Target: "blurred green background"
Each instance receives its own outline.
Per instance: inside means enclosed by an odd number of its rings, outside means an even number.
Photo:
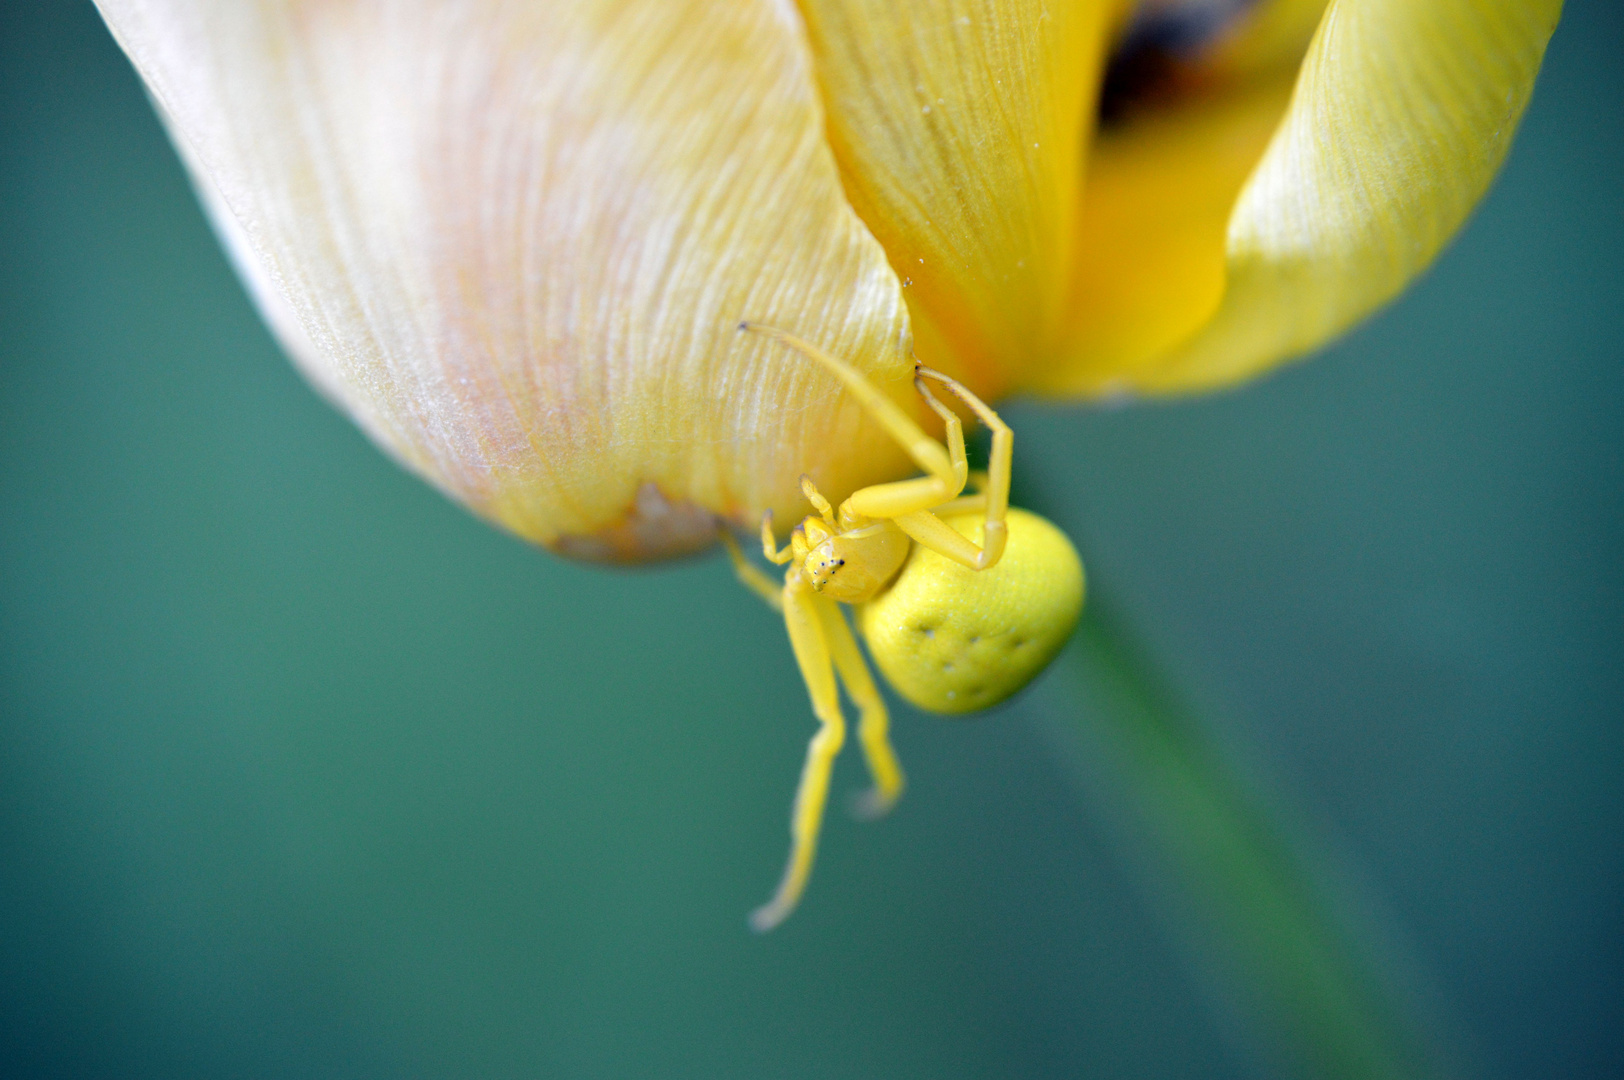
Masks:
[[[1232,1036],[1221,985],[1204,976],[1050,739],[1055,682],[974,723],[899,713],[897,739],[914,786],[892,819],[863,827],[833,813],[808,903],[779,933],[752,937],[743,920],[780,872],[788,806],[810,720],[781,628],[713,559],[645,573],[570,566],[488,529],[397,469],[300,382],[256,319],[209,232],[137,81],[87,2],[0,7],[0,1072],[9,1077],[1231,1077],[1267,1070]],[[1507,170],[1474,221],[1433,272],[1392,309],[1313,360],[1232,395],[1168,406],[1099,411],[1014,406],[1026,484],[1079,540],[1092,572],[1207,724],[1219,750],[1300,843],[1339,907],[1474,1077],[1617,1077],[1624,1068],[1624,14],[1608,0],[1573,0]]]

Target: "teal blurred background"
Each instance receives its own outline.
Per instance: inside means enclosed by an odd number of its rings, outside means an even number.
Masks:
[[[206,226],[136,79],[86,2],[0,8],[0,1072],[9,1077],[1232,1077],[1267,1071],[1233,1039],[1223,1003],[1050,742],[1053,683],[974,723],[899,713],[897,738],[913,787],[893,819],[871,826],[833,814],[808,903],[779,933],[750,936],[743,918],[777,881],[787,810],[810,720],[781,628],[713,559],[650,572],[610,573],[556,561],[482,525],[394,467],[300,382],[256,319]],[[1624,14],[1607,0],[1574,0],[1558,32],[1511,163],[1474,221],[1430,275],[1394,307],[1312,361],[1227,397],[1112,412],[1014,406],[1026,484],[1079,540],[1092,572],[1209,726],[1212,740],[1326,878],[1336,903],[1474,1077],[1618,1077],[1624,1068]]]

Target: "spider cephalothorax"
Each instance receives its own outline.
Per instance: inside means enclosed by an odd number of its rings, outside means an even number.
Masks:
[[[961,713],[986,708],[1012,695],[1048,664],[1068,636],[1082,607],[1082,566],[1065,535],[1040,516],[1008,507],[1013,434],[993,410],[959,382],[931,369],[916,366],[914,386],[945,427],[946,445],[932,438],[853,367],[780,330],[743,322],[739,326],[771,337],[826,367],[905,450],[926,475],[858,489],[836,510],[805,476],[801,488],[817,513],[802,520],[784,549],[776,547],[770,516],[762,521],[761,538],[766,558],[787,568],[781,586],[744,558],[731,537],[726,541],[740,579],[781,612],[820,727],[811,742],[792,818],[792,850],[784,878],[774,898],[751,916],[757,930],[771,929],[794,910],[810,873],[833,763],[846,737],[836,677],[860,712],[858,733],[875,785],[861,805],[871,816],[886,812],[901,794],[904,781],[888,736],[888,713],[838,603],[853,605],[873,659],[903,696],[931,712]],[[960,418],[933,395],[931,382],[953,394],[993,433],[989,466],[974,495],[963,495],[970,478]]]

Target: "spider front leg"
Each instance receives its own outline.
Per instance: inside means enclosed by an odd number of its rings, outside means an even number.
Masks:
[[[742,322],[739,329],[762,334],[777,341],[819,364],[840,380],[852,396],[907,453],[927,476],[862,489],[842,504],[864,517],[890,518],[904,512],[937,506],[957,496],[964,487],[969,474],[962,455],[962,431],[958,443],[961,453],[956,461],[942,444],[925,433],[913,419],[879,390],[861,371],[785,331],[755,323]],[[868,512],[870,503],[883,512]]]
[[[863,518],[888,519],[917,543],[976,571],[996,566],[1006,547],[1008,502],[1012,464],[1013,432],[1000,417],[966,386],[940,373],[922,366],[916,369],[915,387],[929,407],[943,420],[947,445],[933,444],[948,460],[945,475],[926,464],[930,455],[914,453],[915,460],[934,474],[921,478],[872,486],[853,493],[841,510]],[[988,468],[977,495],[959,498],[969,476],[962,424],[957,414],[942,404],[928,388],[926,380],[937,382],[965,403],[993,434]],[[941,520],[939,513],[952,514],[979,510],[984,516],[982,543],[978,545]],[[913,433],[923,434],[906,416],[899,421],[882,410],[871,408],[871,412],[904,447],[917,446]],[[866,406],[875,400],[891,404],[870,388],[870,394],[857,396]],[[843,378],[862,380],[860,373],[845,367]]]
[[[842,522],[848,511],[855,518],[890,519],[914,541],[974,570],[988,569],[1000,560],[1007,540],[1007,513],[1012,453],[1012,431],[991,408],[965,386],[943,374],[921,366],[916,368],[915,386],[934,412],[943,419],[948,441],[946,446],[927,435],[912,419],[854,367],[779,329],[743,322],[739,328],[767,335],[813,360],[838,377],[850,393],[926,473],[924,477],[870,486],[853,493],[842,506]],[[982,545],[973,543],[930,511],[954,501],[964,489],[969,475],[960,419],[936,399],[924,382],[934,381],[963,401],[994,434],[989,464]]]
[[[965,459],[962,426],[955,415],[931,394],[924,380],[936,381],[964,402],[993,434],[986,480],[981,493],[970,500],[956,500],[950,505],[919,509],[892,515],[897,526],[920,544],[974,570],[984,570],[998,563],[1006,546],[1008,501],[1012,466],[1013,432],[996,413],[963,384],[929,368],[918,367],[914,384],[931,408],[942,417],[947,429],[949,454],[957,469]],[[982,544],[978,546],[942,521],[931,509],[952,512],[973,508],[983,509],[984,517]]]

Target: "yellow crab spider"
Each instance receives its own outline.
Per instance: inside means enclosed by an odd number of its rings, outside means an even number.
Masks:
[[[931,437],[856,368],[779,329],[745,322],[738,327],[771,338],[829,370],[925,473],[920,477],[861,488],[835,509],[806,476],[801,489],[816,511],[794,528],[789,546],[777,548],[770,513],[761,522],[761,540],[767,560],[787,567],[781,587],[743,556],[732,536],[723,537],[739,579],[781,613],[819,726],[811,740],[792,812],[792,846],[785,874],[773,898],[750,917],[756,931],[773,929],[795,909],[810,876],[833,764],[846,736],[836,678],[859,711],[858,738],[875,787],[858,804],[865,816],[884,814],[901,794],[905,779],[889,739],[887,710],[839,604],[852,606],[873,660],[901,695],[924,710],[960,714],[989,707],[1014,694],[1047,665],[1068,637],[1082,608],[1082,564],[1065,533],[1035,514],[1008,506],[1013,434],[993,410],[962,384],[934,370],[916,365],[914,387],[945,427],[946,445]],[[971,495],[961,419],[931,392],[931,382],[957,397],[993,434],[988,469]]]

